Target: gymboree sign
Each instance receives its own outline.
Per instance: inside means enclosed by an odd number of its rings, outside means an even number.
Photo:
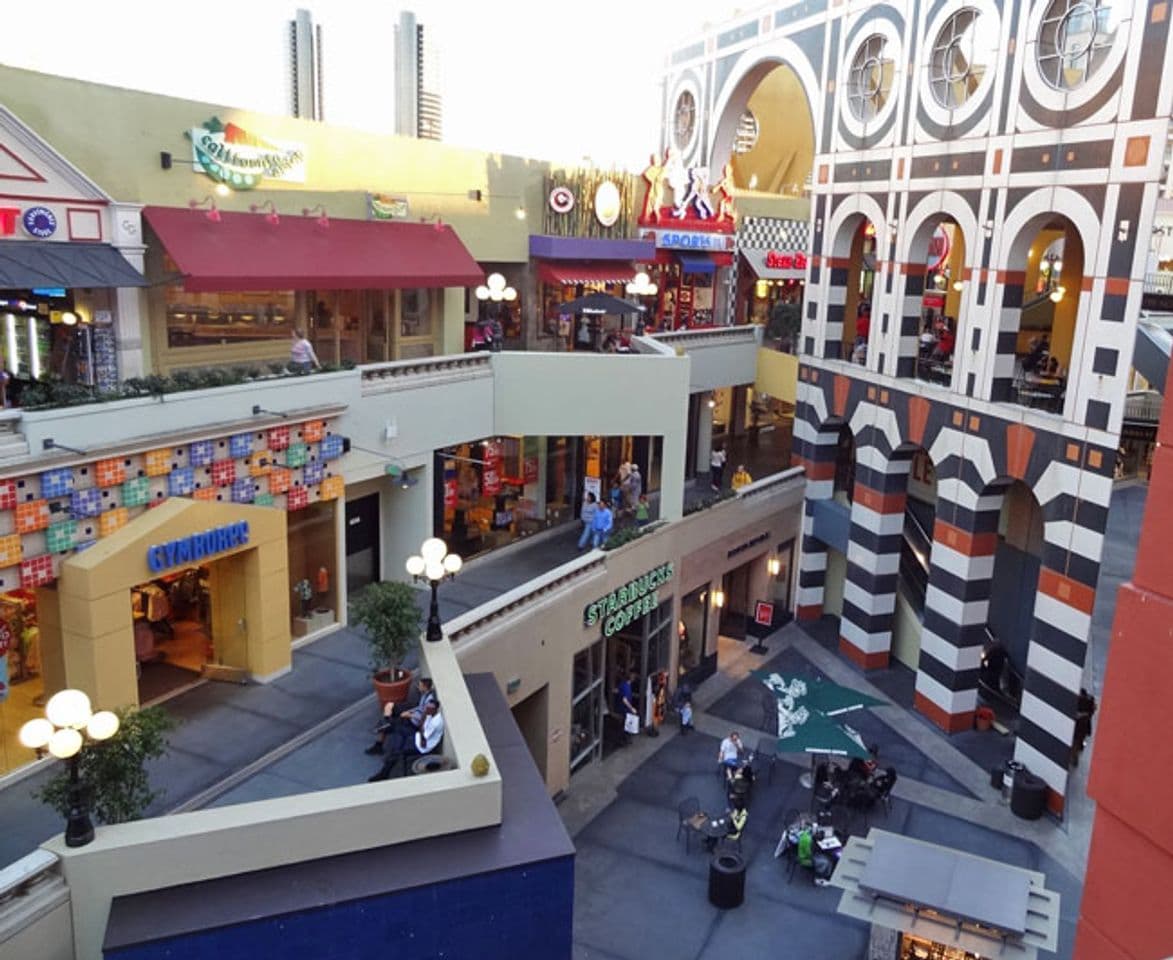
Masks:
[[[247,521],[240,521],[176,539],[163,544],[150,546],[147,551],[147,562],[150,569],[157,573],[173,567],[197,562],[211,556],[229,551],[245,545],[249,539],[249,525]]]
[[[608,638],[625,627],[645,616],[659,605],[658,589],[673,577],[674,565],[668,562],[634,579],[601,598],[587,605],[584,610],[584,627],[593,627],[601,623],[603,635]]]
[[[214,116],[201,127],[190,129],[185,135],[192,141],[194,164],[212,179],[236,190],[248,190],[256,188],[264,179],[301,183],[305,181],[305,165],[306,153],[304,144],[266,139],[231,122],[225,124]]]

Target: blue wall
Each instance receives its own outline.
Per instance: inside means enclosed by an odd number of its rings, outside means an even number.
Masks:
[[[566,960],[571,957],[574,869],[573,856],[294,914],[288,914],[104,953],[107,960],[182,960],[186,958],[213,958],[217,960],[264,960],[273,956],[286,960],[435,960],[515,960],[519,957]],[[256,883],[265,883],[266,873],[256,874]],[[389,848],[387,857],[402,855]]]

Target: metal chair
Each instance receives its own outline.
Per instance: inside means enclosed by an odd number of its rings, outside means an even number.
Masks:
[[[678,827],[676,838],[677,842],[683,831],[686,841],[686,853],[690,851],[690,841],[692,833],[699,832],[697,818],[701,811],[699,799],[693,796],[685,799],[678,804]]]
[[[761,737],[758,742],[754,752],[755,762],[755,775],[760,776],[764,769],[768,782],[772,783],[772,776],[777,757],[777,739],[773,737]]]

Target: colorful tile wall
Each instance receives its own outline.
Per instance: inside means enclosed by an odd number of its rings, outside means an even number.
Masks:
[[[304,423],[302,429],[302,439],[307,442],[319,442],[323,439],[325,428],[325,423],[321,420],[312,420]]]
[[[343,495],[345,486],[343,477],[336,475],[332,475],[327,477],[322,481],[319,494],[321,500],[330,500],[337,499]]]
[[[253,503],[257,506],[274,507],[274,498],[272,494],[268,493],[264,493],[255,495]]]
[[[273,427],[268,431],[267,442],[267,446],[270,450],[277,451],[284,450],[289,446],[290,440],[290,430],[288,426]]]
[[[45,499],[53,499],[67,496],[72,490],[74,486],[74,476],[72,467],[64,467],[47,470],[41,473],[40,479],[41,491],[41,497]]]
[[[210,486],[197,489],[191,495],[193,499],[203,501],[217,501],[220,496],[218,488]]]
[[[337,434],[329,434],[322,439],[319,451],[319,456],[321,460],[327,461],[335,459],[342,455],[343,451],[343,437]]]
[[[50,513],[48,502],[44,500],[35,500],[15,505],[14,528],[18,534],[28,534],[45,528],[49,525]]]
[[[296,486],[289,489],[286,495],[287,510],[291,512],[303,509],[308,506],[308,492],[306,488],[301,486]]]
[[[195,488],[194,473],[192,467],[182,467],[172,472],[168,479],[168,488],[169,496],[188,496],[192,494]]]
[[[122,483],[126,478],[124,462],[122,458],[111,458],[98,461],[96,465],[96,479],[99,487],[111,487]]]
[[[234,503],[252,503],[255,498],[255,482],[252,477],[243,477],[233,482],[231,496]]]
[[[15,508],[17,504],[17,494],[15,481],[10,479],[0,480],[0,510],[11,510]]]
[[[314,460],[310,460],[305,463],[302,473],[302,481],[306,486],[320,484],[324,475],[324,466],[320,461]]]
[[[246,459],[246,463],[250,476],[255,477],[261,477],[266,476],[273,470],[273,456],[268,450],[255,453],[250,457]]]
[[[20,568],[21,588],[28,590],[52,582],[54,578],[52,559],[50,555],[45,554],[21,560]]]
[[[269,492],[274,495],[284,494],[290,488],[291,482],[291,472],[288,468],[274,466],[269,476],[268,483]]]
[[[211,476],[213,484],[217,486],[222,486],[231,485],[236,480],[236,468],[235,461],[231,460],[216,460],[211,465]]]
[[[284,462],[286,466],[291,468],[304,466],[307,460],[308,454],[306,443],[301,442],[290,443],[285,453]]]

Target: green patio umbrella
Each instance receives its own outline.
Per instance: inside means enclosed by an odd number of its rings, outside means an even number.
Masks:
[[[866,708],[885,705],[884,701],[827,680],[807,680],[793,677],[788,683],[780,674],[767,672],[763,670],[753,670],[750,674],[768,687],[780,698],[791,697],[795,703],[828,716],[834,716]]]

